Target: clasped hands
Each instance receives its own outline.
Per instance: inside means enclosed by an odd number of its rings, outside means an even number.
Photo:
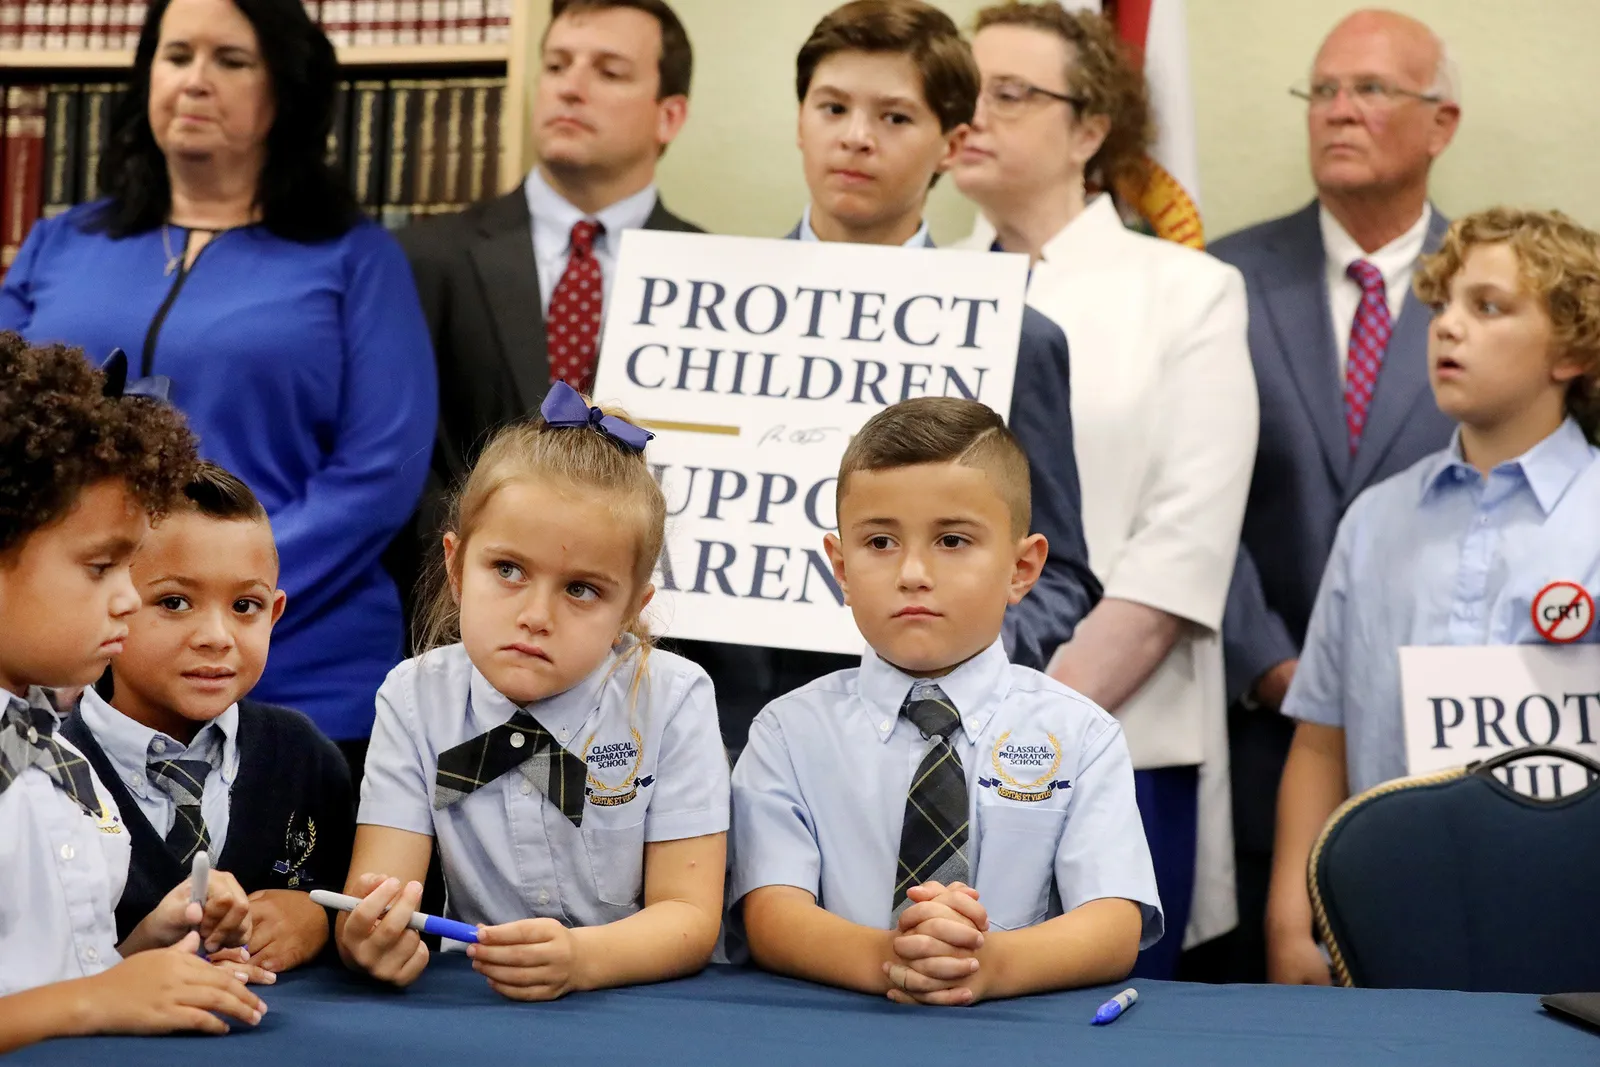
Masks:
[[[983,997],[987,976],[983,969],[983,949],[989,925],[987,915],[975,889],[957,881],[946,886],[932,881],[909,888],[907,895],[912,904],[901,913],[892,943],[893,959],[884,962],[883,969],[890,986],[886,994],[896,1003],[959,1006],[971,1005]]]

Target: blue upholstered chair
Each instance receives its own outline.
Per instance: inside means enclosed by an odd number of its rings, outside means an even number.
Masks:
[[[1330,818],[1312,853],[1308,875],[1318,933],[1329,950],[1337,979],[1348,986],[1546,993],[1600,989],[1600,764],[1570,751],[1541,746],[1515,750],[1466,768],[1385,783],[1349,800]],[[1542,797],[1521,796],[1497,776],[1537,773],[1544,775]],[[1552,796],[1552,768],[1560,766],[1565,795]]]

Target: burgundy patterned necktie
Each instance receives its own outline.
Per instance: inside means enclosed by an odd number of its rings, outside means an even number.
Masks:
[[[562,381],[588,396],[593,387],[602,312],[602,273],[593,249],[594,239],[605,232],[601,223],[581,219],[571,230],[569,257],[565,271],[552,293],[546,320],[548,357],[552,382]]]
[[[1348,348],[1344,397],[1350,452],[1355,455],[1368,418],[1377,379],[1392,332],[1392,324],[1384,279],[1380,270],[1368,261],[1358,260],[1349,265],[1346,274],[1362,287],[1362,296],[1353,321]]]

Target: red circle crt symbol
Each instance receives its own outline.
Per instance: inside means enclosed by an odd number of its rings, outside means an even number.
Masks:
[[[1540,636],[1551,642],[1564,644],[1578,641],[1588,633],[1594,623],[1595,605],[1590,595],[1582,586],[1570,581],[1555,581],[1541,589],[1532,602],[1532,621]]]

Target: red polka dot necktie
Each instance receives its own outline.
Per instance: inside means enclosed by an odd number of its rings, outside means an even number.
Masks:
[[[1354,318],[1348,348],[1344,397],[1350,451],[1352,455],[1357,451],[1369,414],[1377,379],[1392,332],[1392,324],[1384,279],[1380,270],[1368,261],[1358,260],[1349,265],[1346,274],[1362,287],[1362,296]]]
[[[601,223],[581,219],[572,229],[568,265],[552,293],[546,320],[548,352],[551,381],[563,381],[585,395],[592,394],[602,313],[602,273],[593,249],[594,239],[605,232]]]

